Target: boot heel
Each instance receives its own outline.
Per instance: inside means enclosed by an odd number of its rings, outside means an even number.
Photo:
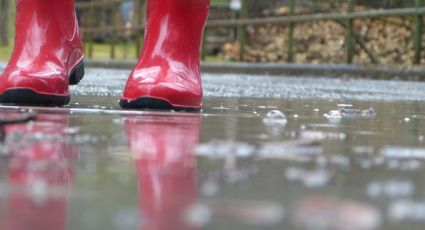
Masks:
[[[77,85],[81,80],[84,76],[85,71],[84,68],[84,63],[82,60],[74,69],[71,73],[70,77],[69,78],[69,85]]]

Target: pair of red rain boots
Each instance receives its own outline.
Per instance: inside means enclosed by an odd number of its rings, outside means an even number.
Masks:
[[[147,0],[147,19],[144,49],[138,63],[129,77],[121,99],[120,104],[123,108],[137,109],[141,108],[158,109],[199,110],[202,105],[202,86],[200,76],[199,55],[203,32],[209,9],[210,0]],[[16,32],[14,52],[4,72],[0,78],[0,103],[61,106],[70,102],[70,96],[69,85],[77,84],[84,76],[83,52],[73,0],[17,0]]]

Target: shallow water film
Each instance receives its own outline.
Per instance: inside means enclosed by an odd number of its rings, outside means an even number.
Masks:
[[[89,69],[86,79],[74,89],[73,99],[69,107],[55,109],[1,106],[0,111],[0,229],[242,229],[422,229],[425,222],[425,85],[421,83],[303,78],[289,77],[233,76],[205,75],[204,80],[205,95],[204,110],[200,113],[178,113],[170,111],[123,111],[118,108],[117,101],[128,72]]]

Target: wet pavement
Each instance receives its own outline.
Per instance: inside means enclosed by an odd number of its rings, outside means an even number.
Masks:
[[[21,118],[30,111],[38,113],[34,121],[2,126],[0,151],[0,229],[220,229],[422,229],[425,221],[425,83],[301,77],[276,77],[204,74],[205,99],[203,113],[187,113],[144,111],[123,111],[118,108],[118,99],[129,71],[90,69],[81,84],[73,88],[73,98],[70,106],[63,108],[28,108],[9,106],[0,106],[0,120]]]

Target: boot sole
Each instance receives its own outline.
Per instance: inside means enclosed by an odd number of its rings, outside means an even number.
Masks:
[[[70,101],[70,96],[62,96],[38,93],[31,89],[21,89],[18,88],[14,89],[7,90],[2,94],[0,96],[0,103],[13,104],[25,105],[46,106],[62,106],[68,104]],[[69,79],[69,85],[75,85],[79,83],[84,76],[84,63],[82,60],[74,69],[71,73]]]
[[[142,97],[130,102],[126,100],[120,100],[120,106],[124,109],[142,109],[163,110],[171,110],[180,111],[197,112],[201,110],[201,108],[184,107],[174,106],[168,102],[167,101],[155,98],[143,97]]]

